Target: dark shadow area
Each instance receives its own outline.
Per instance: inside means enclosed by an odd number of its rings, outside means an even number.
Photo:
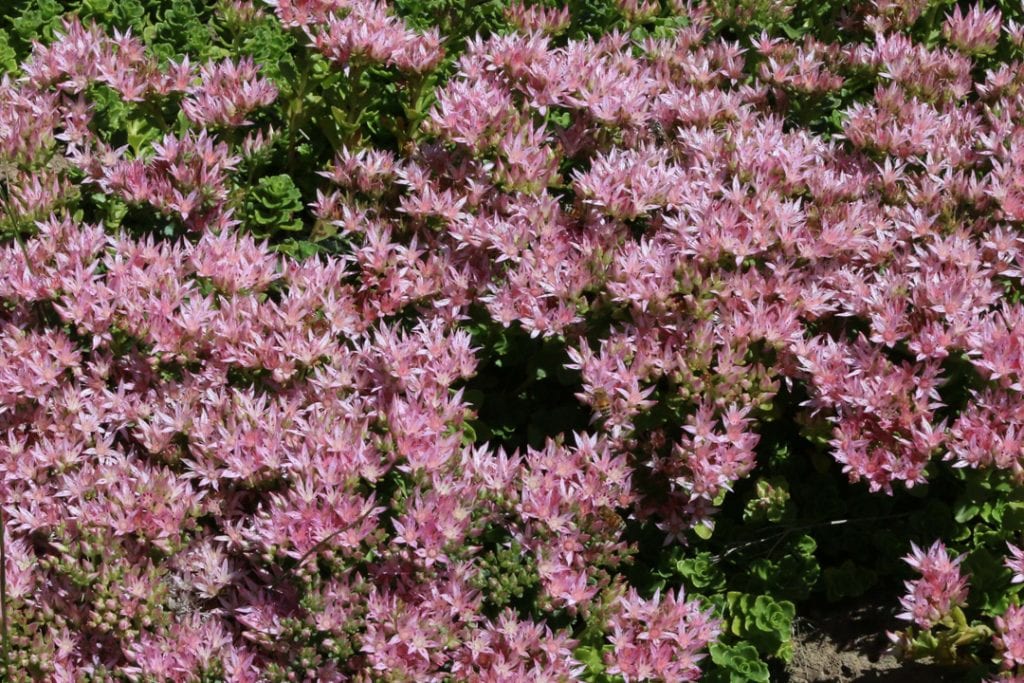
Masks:
[[[478,415],[470,424],[475,433],[477,443],[489,442],[507,449],[541,448],[547,438],[563,434],[571,438],[571,432],[586,430],[591,413],[574,395],[581,390],[580,373],[564,368],[569,361],[564,342],[549,338],[532,338],[519,326],[504,327],[490,320],[485,311],[475,311],[471,328],[479,362],[476,375],[463,385],[466,398]]]

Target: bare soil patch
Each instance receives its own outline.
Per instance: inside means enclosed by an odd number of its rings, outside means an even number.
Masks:
[[[783,680],[790,683],[952,683],[958,679],[948,668],[918,663],[903,663],[887,652],[889,642],[885,633],[894,626],[890,611],[873,607],[856,607],[844,612],[816,615],[798,620],[794,637],[794,656],[786,668]]]

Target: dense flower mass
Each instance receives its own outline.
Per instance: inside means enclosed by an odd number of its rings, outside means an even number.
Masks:
[[[277,31],[294,44],[288,68],[248,56],[160,58],[138,36],[70,16],[0,86],[0,487],[10,639],[5,680],[274,681],[563,681],[604,673],[625,681],[699,679],[707,646],[728,630],[720,604],[684,592],[680,581],[637,579],[651,546],[676,548],[710,532],[728,494],[761,465],[767,424],[789,410],[808,450],[831,456],[846,478],[882,495],[926,485],[937,468],[1001,471],[1018,484],[1024,479],[1024,242],[1024,29],[992,6],[955,7],[926,41],[910,30],[929,2],[854,2],[841,17],[850,39],[745,30],[792,17],[788,2],[611,3],[622,25],[602,33],[576,32],[569,7],[510,4],[504,30],[451,38],[457,16],[429,29],[378,0],[278,0],[222,3],[223,19]],[[532,365],[517,392],[561,382],[586,418],[527,433],[477,433],[503,387],[483,384],[510,335],[556,356],[555,367]],[[906,559],[923,576],[909,583],[903,617],[928,630],[968,598],[960,563],[938,543]],[[997,621],[996,646],[1008,670],[1024,665],[1021,610],[1012,604]],[[330,147],[323,164],[310,169],[297,160],[321,153],[310,134]],[[1013,582],[1024,576],[1021,551],[1010,545]],[[730,632],[772,633],[754,621]],[[371,121],[360,107],[383,97]]]

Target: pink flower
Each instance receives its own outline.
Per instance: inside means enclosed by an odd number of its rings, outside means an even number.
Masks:
[[[682,681],[699,680],[700,673],[697,662],[705,656],[699,652],[719,634],[719,625],[709,612],[702,611],[698,603],[684,601],[681,589],[675,594],[668,592],[663,599],[659,591],[649,600],[642,599],[632,588],[620,599],[621,612],[613,617],[610,624],[615,634],[608,638],[615,648],[607,657],[609,673],[621,675],[627,682],[652,679]]]
[[[222,62],[203,65],[199,71],[200,85],[188,87],[188,95],[181,103],[182,110],[192,122],[202,125],[217,125],[238,126],[250,124],[244,117],[254,109],[271,104],[276,99],[277,89],[268,79],[258,76],[258,70],[252,58],[240,60],[237,64],[229,59]]]
[[[905,582],[908,593],[899,600],[904,610],[898,617],[913,622],[923,629],[930,629],[949,615],[952,609],[965,604],[967,596],[967,578],[961,576],[959,566],[964,556],[950,558],[942,541],[936,541],[927,551],[923,551],[912,542],[912,553],[903,559],[920,574],[922,578]]]
[[[1004,565],[1013,572],[1012,584],[1020,583],[1024,582],[1024,551],[1011,543],[1007,543],[1011,556],[1004,560]]]
[[[994,7],[984,11],[980,5],[975,5],[964,14],[959,6],[955,7],[953,13],[947,16],[943,26],[943,35],[956,47],[969,54],[977,54],[991,51],[995,46],[1000,36],[1002,15],[998,9]]]
[[[993,643],[1002,656],[1004,670],[1013,670],[1020,666],[1024,665],[1024,608],[1017,605],[1010,605],[1002,616],[995,618],[997,633],[993,639]]]

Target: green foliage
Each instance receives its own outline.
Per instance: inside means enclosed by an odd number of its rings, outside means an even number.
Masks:
[[[967,668],[981,664],[980,660],[971,650],[992,640],[993,632],[990,627],[980,622],[970,622],[961,607],[953,607],[950,614],[937,626],[929,630],[919,631],[912,627],[905,632],[897,643],[897,653],[908,659],[928,659],[950,667]],[[964,680],[971,680],[971,676],[965,676]]]
[[[506,606],[513,605],[525,606],[534,603],[540,584],[540,579],[534,559],[513,539],[504,543],[497,543],[483,554],[480,565],[481,570],[474,583],[474,587],[481,591],[484,598],[485,609],[490,616],[497,616]]]
[[[540,448],[547,437],[584,429],[587,424],[588,415],[574,395],[579,385],[579,374],[564,367],[568,360],[563,342],[556,339],[534,339],[518,326],[505,327],[493,322],[483,311],[477,311],[469,328],[475,346],[483,350],[477,375],[465,386],[465,398],[476,408],[477,416],[471,423],[479,441],[499,442],[511,448],[529,446]]]
[[[1011,573],[1003,564],[1007,542],[1017,543],[1024,532],[1024,494],[1008,473],[988,470],[984,471],[957,471],[954,476],[959,485],[957,498],[952,502],[950,512],[953,519],[953,530],[945,536],[967,552],[963,570],[970,576],[971,606],[987,617],[998,616],[1004,612],[1008,604],[1020,594],[1022,586],[1010,584]]]
[[[768,682],[770,669],[791,657],[794,614],[811,603],[839,610],[866,601],[893,603],[892,594],[909,575],[901,559],[911,540],[924,544],[942,536],[966,552],[964,571],[970,575],[971,604],[933,632],[910,632],[905,654],[959,663],[972,658],[987,634],[982,625],[1021,597],[1002,562],[1006,543],[1024,536],[1024,497],[1018,484],[1003,472],[954,470],[938,462],[931,467],[929,486],[882,497],[850,484],[826,451],[833,425],[798,408],[807,398],[798,385],[762,407],[757,478],[739,482],[734,492],[720,499],[715,529],[696,527],[692,547],[666,546],[655,524],[631,521],[626,536],[641,549],[626,572],[632,585],[646,591],[681,585],[715,604],[723,621],[726,637],[711,647],[709,681]],[[308,49],[302,31],[286,29],[271,16],[238,22],[224,4],[197,0],[8,0],[0,17],[0,73],[14,73],[34,41],[49,41],[67,13],[142,37],[151,53],[164,61],[189,54],[193,62],[252,56],[281,92],[276,106],[254,113],[256,123],[276,129],[279,138],[262,156],[245,161],[234,201],[246,229],[291,257],[306,258],[331,248],[313,234],[307,203],[314,197],[318,171],[342,147],[356,148],[368,143],[396,152],[416,143],[436,86],[450,74],[470,38],[509,31],[505,0],[394,0],[394,10],[415,28],[440,27],[447,56],[436,72],[414,76],[356,60],[344,71]],[[533,339],[519,326],[501,327],[478,309],[467,326],[478,349],[479,371],[462,389],[475,411],[465,438],[499,443],[509,448],[540,447],[547,438],[562,438],[586,427],[591,414],[576,399],[581,376],[565,368],[568,359],[564,339]],[[836,20],[849,4],[838,0],[710,0],[715,30],[747,49],[746,77],[752,80],[760,61],[750,45],[759,33],[842,41]],[[93,129],[112,147],[128,146],[128,156],[142,156],[166,132],[180,132],[182,120],[174,100],[131,103],[106,86],[92,86],[86,94],[92,105]],[[535,560],[510,538],[486,538],[478,587],[492,616],[506,607],[532,610],[540,583]],[[663,1],[653,16],[627,18],[614,0],[568,0],[572,23],[554,42],[622,30],[636,39],[667,38],[691,21]],[[843,88],[824,97],[788,92],[787,122],[829,137],[842,131],[843,111],[872,92],[880,80],[876,72],[846,68]],[[154,212],[95,191],[76,199],[76,216],[117,228],[174,235],[175,228]],[[943,362],[942,417],[955,416],[985,384],[968,357],[954,354]],[[635,419],[639,432],[661,429],[676,435],[693,407],[677,386],[658,386],[656,407]],[[942,41],[939,26],[953,2],[935,1],[907,33],[934,46]],[[588,642],[575,650],[591,681],[611,681],[603,661],[609,645]],[[566,128],[572,117],[554,107],[546,114],[549,126]],[[61,569],[76,587],[82,580],[78,557]],[[1005,15],[1023,20],[1020,2],[996,0]],[[638,470],[634,481],[657,492],[658,480]],[[403,480],[390,485],[397,510],[404,495]],[[136,343],[115,328],[116,343],[127,349]],[[1007,56],[1005,44],[987,58],[993,64]],[[322,647],[307,658],[342,655]],[[244,131],[216,131],[234,143]],[[1020,295],[1016,284],[1007,281],[1009,301]],[[762,348],[748,359],[753,372]]]
[[[777,28],[792,16],[796,4],[795,0],[710,0],[709,5],[713,15],[721,24],[720,28],[733,28],[743,31],[756,31]]]
[[[573,655],[578,661],[586,667],[585,678],[589,683],[612,683],[617,680],[621,680],[621,677],[614,677],[607,674],[603,656],[614,649],[611,645],[597,646],[585,645],[575,649]]]
[[[303,230],[302,220],[296,216],[303,210],[302,195],[290,176],[283,174],[259,178],[253,187],[248,190],[243,213],[246,223],[255,237],[264,238],[281,231],[296,232]]]
[[[754,594],[736,591],[729,591],[712,596],[710,600],[715,606],[716,614],[722,621],[722,636],[711,647],[711,661],[713,666],[707,667],[707,680],[716,682],[769,681],[769,663],[773,661],[781,663],[789,661],[793,654],[793,623],[797,612],[795,603],[785,600],[778,600],[769,594]]]
[[[964,563],[964,570],[971,578],[971,605],[985,615],[991,617],[1001,615],[1006,609],[1016,591],[1007,590],[1010,583],[1011,573],[1003,564],[1004,552],[994,553],[988,547],[978,547],[969,553]]]
[[[726,577],[713,556],[706,552],[699,552],[691,556],[680,559],[676,562],[676,569],[685,582],[687,586],[705,594],[711,594],[718,593],[724,590],[726,583]]]
[[[754,494],[748,501],[743,514],[744,522],[762,522],[766,521],[776,523],[783,521],[787,516],[791,518],[795,513],[789,505],[790,497],[788,484],[783,477],[774,477],[770,479],[760,478],[756,481]]]
[[[78,9],[79,16],[84,20],[92,20],[102,25],[107,26],[131,27],[137,29],[145,26],[147,15],[147,7],[143,0],[82,0],[81,4]]]
[[[160,4],[165,6],[154,12],[157,20],[143,31],[143,36],[147,44],[151,44],[154,53],[162,58],[169,59],[183,54],[201,55],[205,60],[217,56],[214,39],[216,34],[210,22],[211,14],[211,4],[202,0],[171,0]]]
[[[91,220],[99,221],[108,228],[114,230],[120,228],[125,217],[128,214],[129,208],[124,202],[114,197],[101,192],[91,193],[89,198],[96,213],[90,217]]]
[[[101,85],[92,85],[88,91],[88,95],[94,106],[92,127],[102,140],[115,147],[127,145],[132,155],[136,157],[142,156],[147,150],[150,144],[162,136],[166,125],[163,112],[153,103],[137,103],[127,102],[114,89]]]
[[[17,54],[14,48],[11,44],[11,39],[6,31],[0,29],[0,73],[12,73],[17,70],[18,66]]]
[[[735,645],[726,645],[720,642],[716,642],[710,646],[710,659],[718,668],[711,670],[705,679],[714,683],[768,683],[770,679],[770,673],[766,664],[761,660],[755,647],[747,643],[742,643]]]
[[[730,591],[726,596],[725,607],[723,616],[727,631],[732,635],[754,646],[761,655],[768,657],[776,657],[786,662],[792,655],[792,623],[796,612],[795,605],[788,601],[777,601],[767,595],[753,595]]]
[[[295,58],[291,52],[297,48],[297,39],[272,17],[268,17],[243,25],[234,31],[233,42],[240,54],[251,57],[261,68],[261,73],[274,81],[278,88],[284,92],[289,92],[294,84],[285,74],[295,74]]]
[[[596,36],[615,28],[622,28],[621,15],[615,3],[610,0],[568,0],[567,4],[570,10],[571,24],[566,36],[570,38],[582,38],[588,36]],[[548,6],[557,6],[556,2]]]
[[[782,540],[770,556],[754,558],[749,563],[745,578],[741,585],[745,585],[748,589],[769,592],[777,596],[792,600],[805,600],[809,598],[821,575],[821,570],[815,555],[817,544],[813,537],[807,534],[793,534]]]
[[[245,22],[234,21],[225,0],[47,0],[9,0],[0,19],[0,71],[12,70],[30,53],[32,40],[48,42],[59,28],[63,16],[75,14],[84,22],[95,22],[106,32],[129,30],[143,40],[149,53],[162,60],[178,59],[187,54],[193,62],[247,55],[255,57],[271,78],[279,76],[276,68],[279,62],[289,60],[288,51],[296,43],[271,15]]]
[[[669,39],[676,31],[689,25],[689,20],[686,16],[670,15],[654,17],[641,23],[632,30],[631,35],[635,40],[642,40],[649,37],[657,39]]]
[[[9,39],[9,44],[16,52],[19,63],[30,51],[33,41],[48,42],[53,39],[54,31],[60,27],[60,19],[67,8],[57,0],[22,0],[15,2],[6,15]]]
[[[500,0],[395,0],[393,5],[396,13],[404,19],[410,27],[420,30],[426,30],[437,27],[445,38],[446,48],[455,55],[461,53],[466,40],[477,36],[486,37],[508,27],[504,15],[504,9],[507,3]]]

